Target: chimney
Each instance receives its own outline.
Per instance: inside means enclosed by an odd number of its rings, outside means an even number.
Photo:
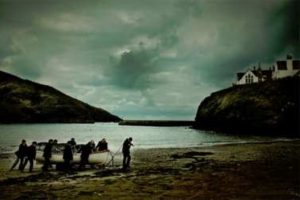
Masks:
[[[261,63],[259,61],[258,66],[258,70],[261,70]]]
[[[287,60],[291,60],[292,59],[292,55],[287,54]]]

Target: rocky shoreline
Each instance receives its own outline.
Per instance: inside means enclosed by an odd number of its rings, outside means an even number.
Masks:
[[[131,170],[125,173],[118,168],[92,169],[67,174],[62,172],[52,171],[48,173],[42,173],[38,165],[33,173],[15,171],[8,172],[9,167],[14,158],[10,155],[1,156],[0,175],[0,188],[2,199],[102,199],[300,199],[300,141],[295,141],[254,144],[244,144],[226,145],[198,148],[177,148],[155,149],[136,149],[133,153],[133,161]],[[117,160],[116,165],[121,164]]]

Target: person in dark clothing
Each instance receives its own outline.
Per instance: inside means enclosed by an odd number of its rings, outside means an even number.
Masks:
[[[81,159],[79,168],[81,169],[81,168],[85,167],[85,165],[89,163],[88,158],[89,160],[89,155],[91,154],[93,150],[93,146],[94,146],[92,142],[88,142],[86,145],[82,146],[81,151],[80,149],[81,153]]]
[[[43,155],[44,159],[44,164],[42,168],[43,171],[48,171],[48,167],[49,167],[51,163],[50,164],[50,160],[52,156],[52,149],[53,141],[51,138],[46,145],[44,151]]]
[[[125,142],[124,140],[122,151],[123,155],[123,170],[125,170],[129,168],[130,166],[131,157],[130,152],[130,147],[134,145],[132,143],[132,139],[131,137],[126,139],[125,138]]]
[[[65,170],[67,170],[67,171],[71,169],[71,165],[70,164],[73,159],[73,153],[71,143],[70,141],[65,145],[63,153],[64,165]]]
[[[76,142],[74,138],[70,138],[72,139],[67,143],[69,143],[72,149],[73,153],[76,152]]]
[[[21,170],[24,164],[24,160],[27,155],[27,147],[26,140],[23,139],[20,145],[19,146],[18,151],[15,152],[16,156],[17,156],[17,158],[12,166],[10,170],[12,170],[16,167],[19,162],[20,162],[19,166],[19,170]]]
[[[52,152],[59,153],[61,152],[59,148],[58,141],[57,139],[54,139],[52,145]]]
[[[28,161],[29,161],[30,166],[29,167],[29,172],[32,172],[35,158],[36,158],[36,148],[37,142],[34,141],[27,149],[27,159],[26,157],[25,162],[21,170],[23,171],[26,166]]]
[[[92,140],[88,143],[90,143],[90,145],[92,152],[96,150],[96,146],[94,140]]]
[[[108,143],[107,143],[105,138],[104,138],[100,141],[99,141],[96,147],[97,150],[99,151],[103,151],[108,150]]]

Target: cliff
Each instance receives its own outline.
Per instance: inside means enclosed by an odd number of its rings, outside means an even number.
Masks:
[[[250,85],[236,86],[213,93],[202,101],[198,109],[195,120],[195,128],[202,129],[206,129],[239,134],[279,135],[288,136],[300,136],[299,131],[299,127],[300,111],[299,107],[300,93],[300,77],[291,77],[288,78],[253,84]]]
[[[120,118],[100,108],[96,108],[71,97],[49,86],[40,84],[27,80],[22,79],[13,75],[0,71],[0,123],[82,123],[105,122],[116,122],[120,121]]]

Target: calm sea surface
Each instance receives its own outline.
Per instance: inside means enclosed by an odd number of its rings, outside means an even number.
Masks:
[[[133,137],[134,149],[139,148],[155,148],[178,147],[193,147],[215,145],[230,143],[237,143],[260,142],[276,140],[286,140],[283,138],[253,137],[242,137],[219,134],[212,132],[196,130],[185,127],[156,127],[134,126],[120,126],[114,123],[96,123],[94,124],[26,124],[0,125],[0,153],[12,152],[16,150],[22,139],[26,139],[28,145],[33,141],[43,142],[41,141],[48,141],[48,139],[57,139],[59,143],[67,142],[70,138],[74,137],[77,143],[86,143],[91,140],[93,140],[97,143],[100,139],[104,138],[108,141],[109,149],[115,152],[119,150],[124,139],[128,137]]]

